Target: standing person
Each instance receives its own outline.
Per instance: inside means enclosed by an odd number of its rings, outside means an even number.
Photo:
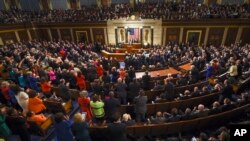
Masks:
[[[54,118],[55,122],[55,126],[54,124],[55,130],[55,134],[57,138],[57,141],[74,141],[73,139],[73,135],[71,131],[71,130],[70,126],[71,127],[70,123],[68,119],[69,118],[63,115],[65,114],[61,113],[57,113]]]
[[[37,92],[39,92],[38,81],[37,77],[33,74],[31,73],[33,72],[28,71],[27,74],[27,83],[29,87],[30,88],[36,91]]]
[[[232,97],[232,96],[234,93],[232,86],[230,85],[227,79],[225,80],[224,81],[224,85],[225,85],[223,89],[222,87],[220,98],[219,96],[219,101],[222,105],[224,99],[226,98],[230,98],[228,99],[233,100]]]
[[[8,126],[14,135],[15,134],[16,134],[20,136],[21,140],[22,141],[31,141],[30,135],[28,131],[27,126],[26,121],[24,117],[18,114],[17,110],[13,108],[9,108],[8,110],[7,108],[7,115],[6,122]]]
[[[238,69],[235,61],[231,61],[231,65],[228,72],[230,77],[229,81],[230,81],[231,84],[234,84],[237,78],[238,74]]]
[[[29,97],[27,93],[21,90],[19,86],[15,85],[12,87],[11,86],[11,90],[15,93],[15,97],[17,101],[17,102],[22,109],[23,111],[23,113],[25,116],[28,111],[28,109]]]
[[[114,121],[115,122],[108,124],[107,131],[108,129],[108,135],[109,141],[127,141],[126,132],[126,124],[122,123],[121,122],[120,117],[121,117],[119,113],[115,113],[114,117],[113,115]]]
[[[88,125],[84,120],[82,117],[83,116],[79,113],[78,113],[74,115],[74,122],[71,127],[72,132],[75,137],[75,140],[78,141],[91,141],[91,140],[88,129]]]
[[[150,90],[150,85],[151,77],[148,72],[147,70],[145,73],[146,74],[142,76],[142,86],[144,90]]]
[[[115,88],[116,90],[116,92],[121,102],[121,104],[127,104],[127,92],[126,88],[127,90],[127,85],[124,83],[123,83],[121,78],[118,79],[118,83],[117,83]]]
[[[145,115],[147,111],[147,96],[145,96],[145,92],[142,90],[140,90],[139,95],[140,96],[135,97],[134,102],[135,106],[133,107],[135,107],[136,121],[139,122],[145,122]]]
[[[56,72],[51,68],[53,67],[49,67],[48,70],[48,72],[49,78],[52,83],[52,84],[56,84]]]
[[[86,86],[85,77],[81,72],[78,72],[76,78],[77,85],[80,91],[81,90],[86,90]]]
[[[134,78],[132,82],[129,83],[128,90],[128,97],[127,95],[128,99],[128,102],[132,103],[134,98],[138,95],[140,90],[141,86],[139,82],[138,83],[136,78]]]
[[[0,110],[0,138],[3,137],[1,138],[8,139],[11,134],[11,132],[9,128],[6,123],[6,107],[5,107],[1,105]]]
[[[90,107],[90,101],[89,97],[86,96],[88,96],[88,92],[85,90],[80,92],[80,96],[78,98],[78,104],[79,104],[81,108],[81,112],[86,112],[86,121],[88,122],[92,120],[92,113]]]
[[[98,64],[96,67],[96,71],[99,77],[102,77],[104,73],[104,69],[103,69],[102,65]]]
[[[51,81],[47,81],[45,78],[41,78],[41,90],[45,97],[47,98],[51,97],[52,93],[51,92]]]
[[[105,101],[105,108],[107,120],[111,121],[114,113],[118,112],[120,110],[118,109],[120,106],[120,101],[116,98],[114,97],[115,95],[113,91],[110,91],[109,94],[110,98],[106,100]]]
[[[64,102],[68,102],[66,101],[70,100],[70,94],[69,89],[65,84],[65,80],[64,79],[60,79],[60,82],[58,86],[58,93],[60,97],[61,97]]]
[[[104,107],[104,102],[102,102],[100,94],[99,96],[95,94],[93,97],[91,102],[90,103],[90,104],[94,118],[95,118],[96,122],[100,124],[101,123],[103,123],[105,114]]]
[[[44,112],[46,110],[46,106],[44,104],[42,99],[38,97],[37,93],[33,90],[29,90],[31,91],[28,91],[29,98],[28,103],[28,110],[31,111],[32,111],[36,114]]]
[[[169,80],[171,79],[167,78],[165,80],[165,98],[168,100],[173,100],[176,96],[174,90],[174,84]]]

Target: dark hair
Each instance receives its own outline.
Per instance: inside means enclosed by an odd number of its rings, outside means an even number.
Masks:
[[[33,98],[37,96],[37,94],[35,90],[30,90],[26,93],[28,93],[29,98]]]
[[[47,81],[45,77],[42,77],[40,81],[42,82],[40,83],[43,83]]]
[[[13,116],[14,114],[14,116],[17,115],[17,112],[15,108],[9,107],[11,108],[7,108],[6,114],[9,116]]]
[[[10,87],[10,88],[15,94],[15,95],[19,94],[17,93],[21,91],[21,90],[19,86],[15,84],[11,84]]]
[[[144,90],[141,89],[139,92],[140,97],[141,96],[144,96],[145,94]]]
[[[27,117],[31,117],[34,113],[32,111],[28,111],[26,114]]]
[[[98,101],[99,97],[98,99],[98,95],[94,94],[94,96],[92,98],[93,102],[94,102]]]
[[[114,115],[112,117],[112,119],[114,122],[119,120],[121,116],[122,115],[118,112],[114,113]]]
[[[63,121],[64,117],[64,114],[60,112],[58,113],[56,113],[54,117],[54,121],[57,123],[61,123],[59,122]]]
[[[207,133],[206,135],[203,131],[201,134],[200,132],[200,141],[208,141]]]

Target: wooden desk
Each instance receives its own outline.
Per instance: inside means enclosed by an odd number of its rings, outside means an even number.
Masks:
[[[190,63],[186,63],[188,64],[185,64],[178,67],[185,71],[187,71],[191,70],[191,65],[193,64]]]
[[[163,77],[168,76],[168,74],[174,75],[175,74],[179,74],[182,72],[175,70],[177,69],[175,69],[171,67],[170,68],[162,70],[152,71],[149,72],[149,75],[151,75],[151,77],[157,77],[158,76]],[[142,78],[142,76],[146,73],[144,72],[137,72],[136,75],[137,80],[138,78]]]
[[[142,45],[139,43],[135,43],[131,44],[122,44],[122,48],[129,48],[138,49],[142,48]]]
[[[151,50],[149,49],[142,49],[144,48],[139,49],[131,48],[132,49],[124,48],[110,48],[114,51],[112,52],[121,53],[125,53],[126,52],[131,53],[135,53],[142,52],[146,50],[147,51]]]
[[[102,56],[106,57],[107,58],[112,58],[110,57],[115,58],[118,60],[123,61],[125,59],[125,55],[127,54],[123,53],[110,53],[104,50],[100,51],[102,52]]]

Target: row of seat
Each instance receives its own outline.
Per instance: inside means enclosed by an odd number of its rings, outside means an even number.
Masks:
[[[243,106],[235,108],[235,109],[221,113],[204,117],[194,119],[190,120],[174,122],[161,124],[150,124],[136,125],[127,127],[127,134],[128,134],[134,137],[139,137],[151,135],[152,136],[156,136],[172,134],[183,132],[199,130],[209,126],[219,125],[218,126],[228,122],[231,119],[237,116],[239,116],[245,112],[250,110],[250,104],[248,104]],[[93,135],[97,134],[105,135],[107,131],[107,127],[105,126],[91,126],[90,129],[90,133]]]

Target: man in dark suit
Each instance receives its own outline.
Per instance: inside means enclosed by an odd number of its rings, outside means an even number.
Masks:
[[[135,106],[134,104],[135,109],[136,119],[137,122],[145,122],[145,115],[147,111],[147,96],[145,96],[145,93],[142,89],[141,91],[140,89],[139,96],[135,97],[134,102]]]
[[[127,86],[124,82],[123,84],[121,77],[120,79],[119,77],[118,82],[115,87],[116,92],[121,102],[121,104],[127,104],[127,92],[126,88],[127,90]]]
[[[192,64],[190,72],[191,78],[191,79],[193,82],[191,83],[197,83],[199,79],[199,70],[193,65]]]
[[[107,118],[107,120],[111,121],[112,119],[113,114],[117,112],[118,112],[119,109],[118,109],[120,105],[120,101],[116,98],[114,96],[114,92],[112,91],[109,92],[110,99],[105,100],[104,103],[105,101],[105,105],[104,109],[105,107],[105,111]]]
[[[61,78],[60,83],[58,86],[58,92],[60,96],[63,100],[65,102],[66,102],[70,99],[70,95],[69,88],[65,85],[65,81],[66,80],[62,79]]]
[[[176,96],[174,92],[174,84],[169,80],[171,79],[167,78],[165,80],[165,96],[167,100],[173,100]]]
[[[148,70],[147,72],[146,70],[145,75],[142,76],[142,86],[144,90],[150,90],[150,85],[151,77],[148,73]]]
[[[163,87],[165,86],[160,83],[160,80],[157,80],[155,85],[153,89],[151,90],[156,91],[164,90],[165,87]]]
[[[229,98],[225,98],[224,101],[224,106],[223,104],[220,108],[222,112],[228,111],[235,108],[237,106],[234,104],[232,104]]]
[[[209,111],[209,115],[217,114],[221,112],[220,105],[221,104],[217,101],[216,100],[213,104],[212,110],[211,108]]]
[[[130,65],[128,72],[128,76],[131,78],[129,79],[134,79],[136,77],[134,68],[131,66]]]
[[[128,90],[128,101],[132,103],[135,97],[138,96],[140,89],[141,88],[140,83],[137,82],[137,78],[136,80],[134,77],[133,82],[130,82],[128,88],[129,92]]]
[[[233,89],[231,85],[230,86],[228,80],[225,80],[224,83],[225,87],[222,89],[221,94],[219,98],[219,102],[222,103],[224,102],[222,101],[226,98],[230,98],[228,99],[232,100],[232,96],[234,92],[233,93]]]
[[[107,125],[109,126],[107,128],[109,141],[127,141],[126,130],[126,124],[122,123],[121,124],[120,117],[121,117],[119,113],[115,113],[113,117],[114,118],[114,122]]]

